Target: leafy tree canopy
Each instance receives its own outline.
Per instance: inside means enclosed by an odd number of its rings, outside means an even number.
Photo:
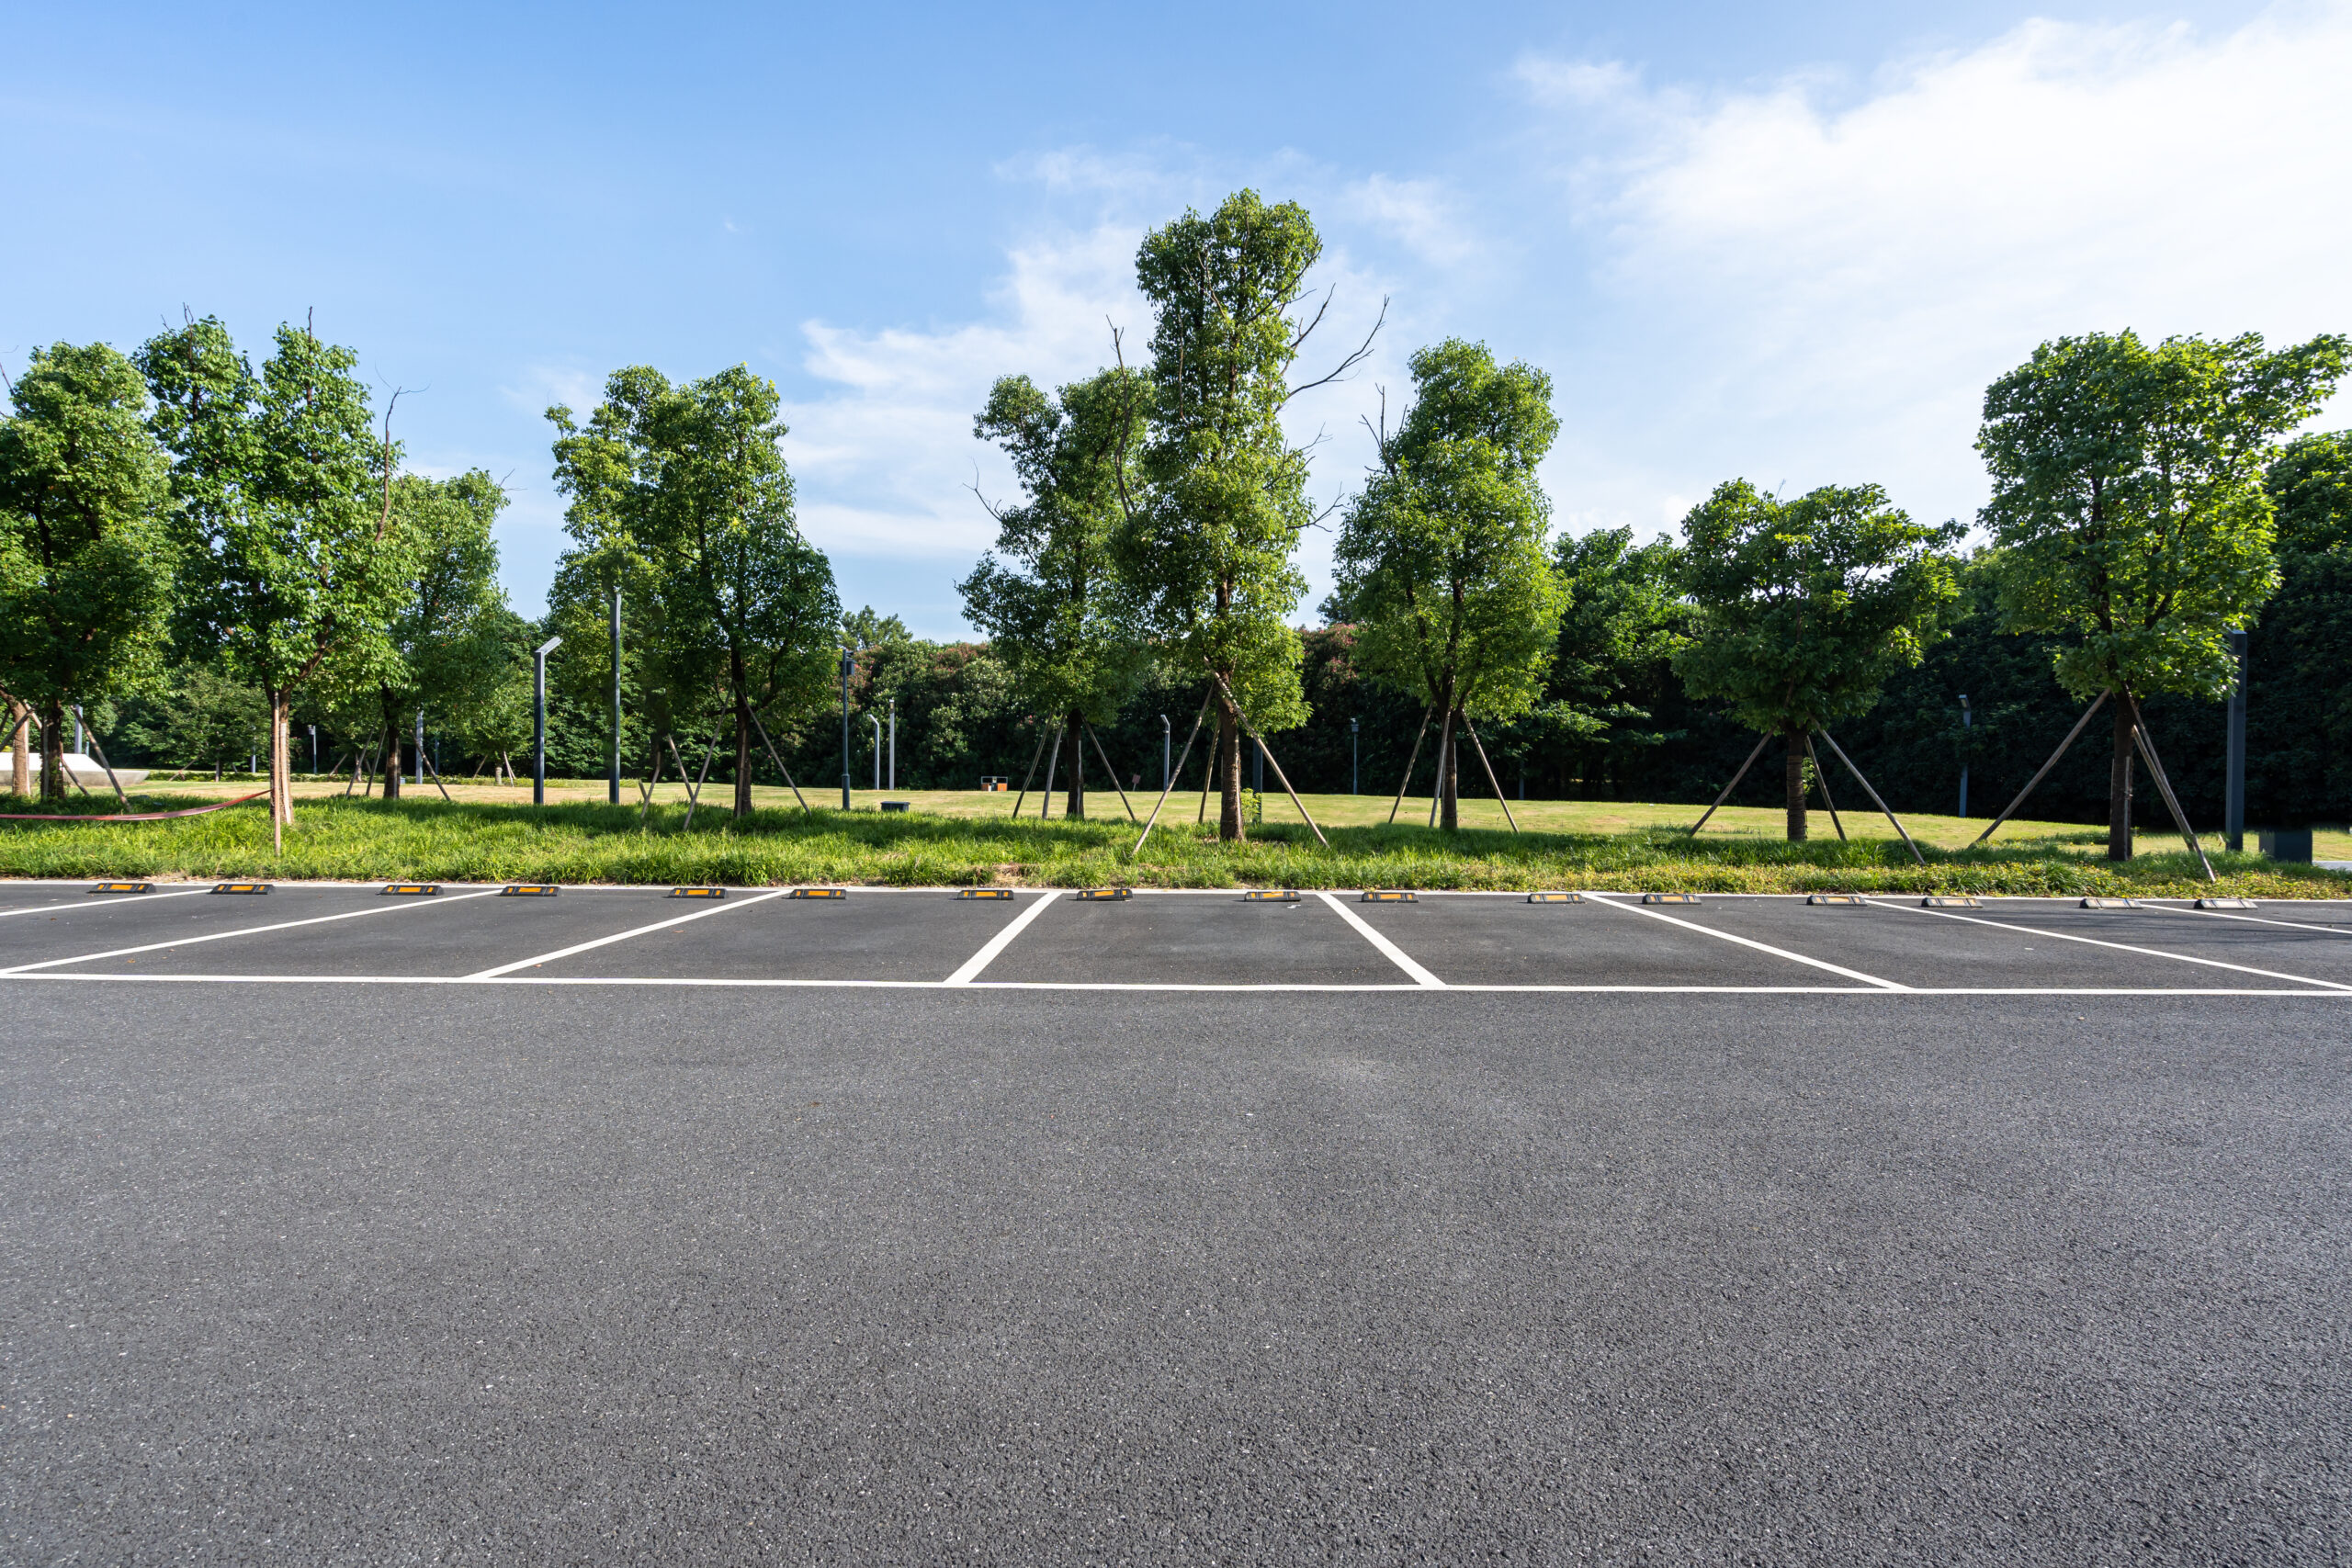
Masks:
[[[2264,486],[2276,511],[2276,547],[2279,553],[2346,553],[2352,550],[2352,430],[2303,435],[2280,447],[2266,471]]]
[[[2055,656],[2059,681],[2079,699],[2102,691],[2217,695],[2232,679],[2225,632],[2250,621],[2277,585],[2272,500],[2263,483],[2272,441],[2312,414],[2343,371],[2346,340],[2327,335],[2272,354],[2256,333],[2224,341],[2178,336],[2151,347],[2129,332],[2055,340],[1988,388],[1979,444],[1995,487],[1979,517],[2006,552],[2004,613],[2012,630],[2075,632],[2081,639]]]

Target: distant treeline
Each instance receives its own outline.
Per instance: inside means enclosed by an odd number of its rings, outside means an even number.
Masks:
[[[1515,796],[1698,803],[1712,799],[1755,743],[1756,735],[1684,694],[1667,659],[1690,612],[1661,587],[1672,568],[1670,544],[1635,547],[1625,532],[1564,541],[1559,553],[1576,588],[1544,703],[1527,718],[1481,732],[1506,790]],[[1977,557],[1963,567],[1964,593],[1950,637],[1892,681],[1879,707],[1834,732],[1898,811],[1953,812],[1966,761],[1972,815],[1989,818],[2027,781],[2081,713],[2051,675],[2057,639],[2000,633],[1988,560]],[[2250,637],[2247,784],[2250,823],[2335,822],[2352,818],[2352,712],[2345,650],[2352,648],[2352,558],[2330,553],[2283,556],[2286,581]],[[1019,780],[1037,746],[1038,718],[1019,709],[1006,669],[984,644],[922,640],[870,611],[845,618],[848,634],[862,640],[850,688],[855,787],[871,786],[873,716],[897,709],[897,783],[899,789],[971,788],[989,774]],[[1351,662],[1348,628],[1306,631],[1308,724],[1273,739],[1283,766],[1302,791],[1348,791],[1353,718],[1362,792],[1395,793],[1421,711],[1363,679]],[[198,667],[177,671],[164,694],[127,699],[94,712],[112,760],[127,767],[242,769],[263,743],[267,710],[258,694]],[[548,771],[562,777],[603,777],[610,758],[609,662],[593,639],[572,661],[551,661]],[[2226,706],[2160,696],[2145,703],[2150,728],[2193,818],[2215,823],[2222,809]],[[1203,690],[1155,678],[1099,733],[1125,785],[1160,784],[1163,713],[1179,751]],[[2079,747],[2035,793],[2032,817],[2089,824],[2105,820],[2108,782],[2104,750]],[[837,711],[773,738],[803,788],[838,792],[842,768]],[[641,779],[650,762],[642,705],[627,687],[624,772]],[[489,765],[426,716],[444,770],[462,777]],[[679,745],[690,769],[717,739],[711,778],[732,782],[724,737],[680,728]],[[1744,805],[1778,806],[1779,774],[1759,763],[1734,798]],[[1562,734],[1559,712],[1600,705],[1615,715],[1590,738]],[[321,763],[349,757],[352,737],[321,724]],[[2163,805],[2148,791],[2136,803],[2143,826],[2160,826]],[[1433,761],[1425,739],[1412,792],[1426,797]],[[298,766],[308,766],[308,716],[296,709]],[[1867,805],[1833,777],[1841,810]],[[1200,788],[1204,750],[1196,746],[1186,782]],[[754,782],[780,783],[763,759]],[[1962,726],[1961,694],[1973,708],[1973,726]],[[1090,755],[1090,788],[1102,784]]]

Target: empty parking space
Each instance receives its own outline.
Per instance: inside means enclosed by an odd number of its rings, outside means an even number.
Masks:
[[[1033,894],[1004,900],[962,899],[945,891],[854,890],[842,898],[736,897],[738,906],[703,919],[512,972],[515,978],[601,978],[942,982],[1040,897]]]
[[[226,935],[385,907],[392,901],[374,897],[374,888],[280,887],[266,895],[220,895],[205,891],[178,896],[83,896],[71,905],[0,919],[0,971],[27,964],[52,965],[102,953],[207,937],[207,948],[231,949],[260,938]]]
[[[978,982],[1179,985],[1412,985],[1412,979],[1319,898],[1310,896],[1296,903],[1248,902],[1236,893],[1147,895],[1122,901],[1086,902],[1067,897],[1057,899],[978,976]]]
[[[2153,909],[2084,909],[2078,900],[1987,899],[1979,909],[1918,912],[1900,906],[1894,912],[1933,928],[1933,940],[1959,944],[1986,934],[2010,938],[2049,958],[2062,951],[2094,965],[2093,974],[2145,974],[2158,977],[2145,983],[2171,987],[2213,986],[2267,989],[2352,979],[2352,972],[2334,974],[2285,962],[2290,952],[2309,953],[2315,950],[2234,940],[2227,924],[2170,915]],[[2062,984],[2108,985],[2143,982],[2088,978]],[[2315,943],[2345,940],[2308,932]]]
[[[446,887],[437,897],[397,897],[368,888],[334,889],[320,912],[350,914],[356,918],[295,925],[230,939],[94,961],[85,966],[174,975],[454,977],[636,926],[677,912],[677,905],[655,891],[596,892],[546,897],[502,897],[492,888]]]
[[[1855,986],[1856,980],[1596,899],[1578,904],[1529,904],[1522,896],[1427,895],[1413,903],[1360,904],[1350,907],[1448,985],[1547,985],[1589,987],[1801,987]],[[1699,911],[1681,906],[1669,911],[1679,921]]]

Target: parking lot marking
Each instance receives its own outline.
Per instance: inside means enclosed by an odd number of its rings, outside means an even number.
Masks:
[[[1959,920],[2022,934],[2032,934],[2150,956],[2154,956],[2278,979],[2352,994],[2352,985],[2298,976],[2193,955],[2111,942],[2041,928],[2030,928],[1937,909],[1918,909],[1910,911],[1937,918]],[[1886,908],[1905,908],[1909,907],[1875,901]]]
[[[553,976],[515,974],[487,980],[454,976],[245,975],[46,971],[0,975],[0,978],[29,982],[148,984],[616,987],[693,988],[883,988],[909,990],[1237,993],[1252,992],[1426,995],[1430,988],[1407,983],[1265,983],[981,981],[955,986],[936,980],[752,976]],[[1453,993],[1700,996],[1793,995],[1845,998],[1993,997],[2073,998],[2098,997],[2219,997],[2257,998],[2314,998],[2352,1004],[2352,988],[2308,989],[2230,987],[1892,987],[1883,989],[1842,986],[1754,986],[1466,983],[1442,987]]]
[[[2305,930],[2342,937],[2352,936],[2352,930],[2277,919],[2210,910],[2199,910],[2167,905],[2149,905],[2152,909],[2206,918],[2239,920],[2293,929]]]
[[[1048,891],[1041,895],[944,981],[944,986],[967,987],[1035,919],[1059,896]]]
[[[779,889],[731,903],[716,901],[685,914],[534,956],[458,977],[469,982],[489,981],[526,966],[548,963],[687,922],[736,910],[784,896],[788,889]]]
[[[0,911],[0,919],[71,908],[89,908],[86,893],[82,898],[72,901],[29,907],[25,908]],[[208,892],[209,887],[198,886],[165,893],[154,893],[145,896],[139,901],[141,905],[158,899]]]
[[[1419,964],[1392,942],[1363,920],[1358,914],[1328,892],[1318,892],[1317,896],[1373,945],[1412,979],[1417,987],[1427,988],[1444,988],[1446,984]]]
[[[179,939],[43,961],[0,969],[0,976],[25,974],[59,965],[84,963],[218,941],[322,923],[385,915],[434,907],[428,904],[401,902],[390,905]],[[494,895],[495,889],[461,895],[443,901],[448,903]]]
[[[1596,894],[1590,896],[1590,901],[1649,919],[1661,920],[1696,932],[1845,976],[1890,991],[1911,991],[1913,987],[1729,932],[1718,931],[1649,908]]]

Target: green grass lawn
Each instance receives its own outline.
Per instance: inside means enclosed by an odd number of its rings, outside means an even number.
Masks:
[[[1986,848],[1966,849],[1984,821],[1929,816],[1905,820],[1928,863],[1917,866],[1883,817],[1846,814],[1843,842],[1823,812],[1807,844],[1785,843],[1779,811],[1728,807],[1694,840],[1684,832],[1700,807],[1603,802],[1512,802],[1522,831],[1511,833],[1493,799],[1465,802],[1463,829],[1450,835],[1426,828],[1428,799],[1409,800],[1390,827],[1386,796],[1306,796],[1332,847],[1320,848],[1284,796],[1269,795],[1249,843],[1222,847],[1197,819],[1198,794],[1173,798],[1141,855],[1129,854],[1136,835],[1115,793],[1090,796],[1090,820],[1035,819],[1036,795],[1016,823],[1010,794],[899,791],[911,811],[884,815],[873,792],[857,792],[852,812],[838,810],[838,789],[801,811],[787,790],[759,788],[754,816],[738,824],[715,791],[685,831],[684,788],[664,785],[643,828],[631,784],[623,807],[605,805],[603,781],[561,781],[543,808],[529,807],[527,788],[453,784],[449,802],[430,787],[394,802],[342,797],[332,784],[302,785],[283,855],[272,855],[266,815],[256,803],[195,818],[149,824],[0,824],[0,875],[25,877],[274,877],[285,879],[795,884],[1233,886],[1634,889],[2188,895],[2211,889],[2177,837],[2144,835],[2140,858],[2120,868],[2103,860],[2104,830],[2073,824],[2010,823]],[[2352,882],[2339,874],[2222,853],[2207,843],[2227,891],[2261,897],[2345,897]],[[164,810],[242,793],[252,785],[209,781],[142,788],[133,806]],[[107,808],[76,797],[75,810]],[[1146,815],[1153,796],[1132,801]]]

